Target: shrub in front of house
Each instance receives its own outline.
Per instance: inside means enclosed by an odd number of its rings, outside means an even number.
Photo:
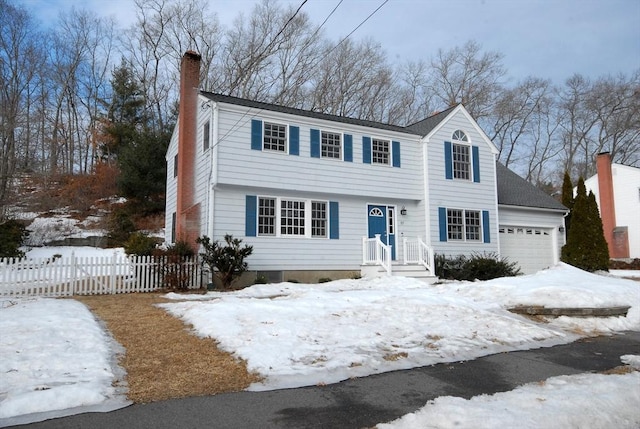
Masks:
[[[199,237],[196,242],[203,246],[204,252],[200,254],[202,263],[208,267],[210,272],[220,280],[223,289],[230,290],[233,282],[248,269],[248,265],[245,261],[245,258],[252,254],[253,247],[248,245],[241,246],[242,239],[234,239],[232,235],[227,234],[224,238],[224,244],[216,240],[212,242],[210,238],[206,236]]]
[[[496,278],[515,276],[520,274],[520,270],[515,262],[511,262],[506,258],[501,258],[495,253],[474,253],[470,256],[460,255],[453,257],[449,257],[439,254],[435,256],[435,266],[436,274],[440,279],[473,281],[476,280],[488,280]]]
[[[198,272],[195,266],[194,252],[189,243],[182,241],[178,241],[164,250],[154,248],[153,255],[159,258],[157,262],[159,270],[162,276],[163,287],[167,290],[178,291],[186,291],[194,281],[194,277]]]

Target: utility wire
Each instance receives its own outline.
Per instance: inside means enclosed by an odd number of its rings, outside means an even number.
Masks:
[[[384,0],[378,7],[361,22],[348,34],[343,38],[321,58],[312,65],[312,68],[322,61],[332,52],[353,34],[383,7],[390,0]],[[251,117],[241,124],[240,123],[249,113],[248,109],[225,134],[211,147],[212,149],[224,141],[226,137],[237,129],[247,124],[249,120],[254,118],[265,109],[260,109],[252,114]],[[268,47],[272,44],[294,18],[308,0],[304,0],[302,4],[298,8],[294,14],[287,22],[276,36],[270,43]],[[333,14],[343,1],[341,0],[338,4],[331,12],[316,31],[312,37],[316,35],[322,27]]]

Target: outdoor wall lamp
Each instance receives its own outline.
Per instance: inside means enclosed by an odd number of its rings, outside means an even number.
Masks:
[[[405,215],[407,214],[407,210],[406,210],[405,206],[402,206],[401,211],[400,209],[400,214],[404,216]]]

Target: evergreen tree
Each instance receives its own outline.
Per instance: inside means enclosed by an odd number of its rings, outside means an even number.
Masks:
[[[608,248],[603,234],[602,225],[595,198],[591,192],[588,197],[582,176],[577,183],[577,192],[571,212],[571,228],[569,232],[566,245],[562,247],[561,257],[562,261],[587,271],[607,270],[609,261]]]
[[[571,211],[573,208],[575,202],[573,192],[573,187],[568,171],[565,171],[562,188],[562,204],[570,210],[569,214],[565,218],[565,239],[568,239],[571,221]]]

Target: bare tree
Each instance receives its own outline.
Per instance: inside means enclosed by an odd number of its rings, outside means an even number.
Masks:
[[[9,189],[17,164],[16,160],[17,147],[29,137],[27,130],[28,125],[26,113],[30,88],[35,79],[35,70],[41,67],[43,55],[40,45],[37,28],[28,13],[22,8],[12,6],[4,0],[0,0],[0,219],[4,218]]]
[[[472,40],[461,47],[455,47],[447,51],[439,50],[437,54],[431,61],[432,74],[431,79],[432,90],[437,100],[443,107],[447,107],[462,103],[476,120],[483,118],[490,114],[497,94],[501,88],[506,71],[502,64],[503,55],[497,52],[481,52],[481,46]]]

